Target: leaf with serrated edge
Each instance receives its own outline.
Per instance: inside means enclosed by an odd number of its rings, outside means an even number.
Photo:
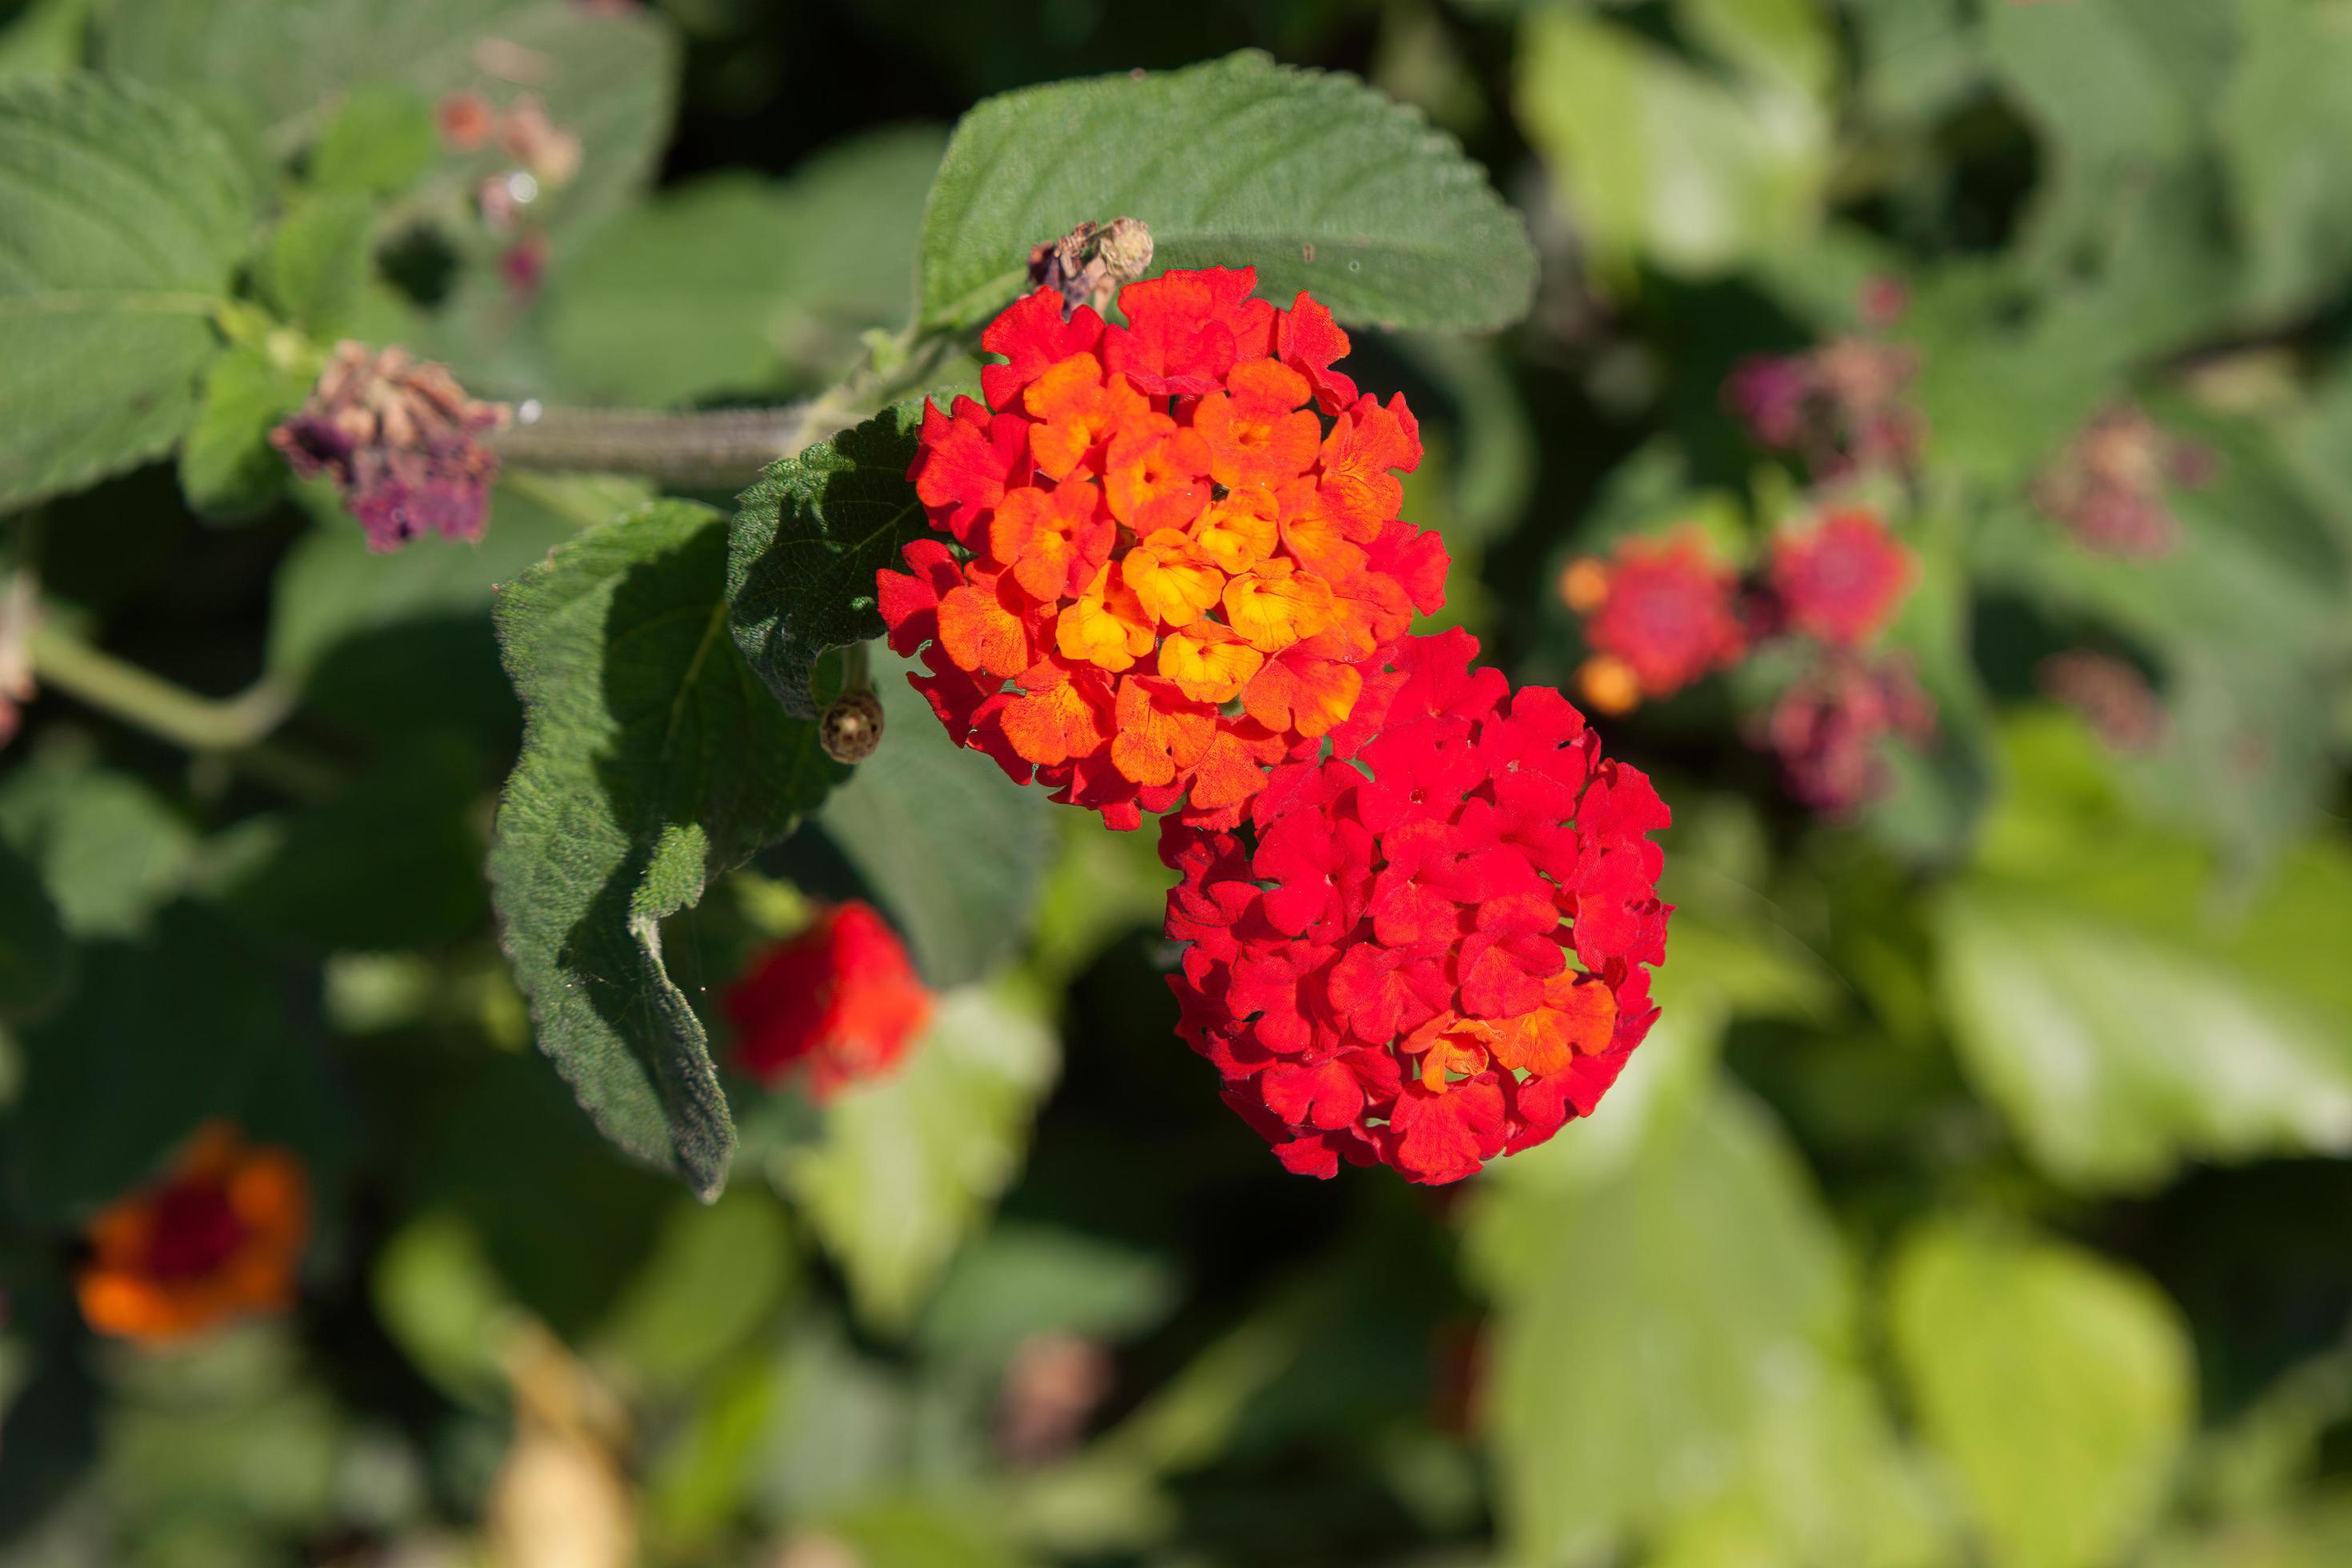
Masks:
[[[495,616],[505,659],[526,711],[524,745],[502,804],[488,866],[505,946],[531,1005],[539,1039],[601,1130],[622,1148],[677,1173],[705,1198],[722,1188],[733,1144],[733,1127],[698,1016],[663,964],[660,921],[698,902],[707,883],[786,833],[841,775],[819,751],[813,728],[782,716],[725,639],[725,522],[719,512],[694,503],[663,500],[571,541],[503,592]]]
[[[1452,138],[1349,76],[1281,67],[1261,53],[1246,52],[1175,72],[1104,77],[1024,89],[983,101],[960,122],[935,183],[924,223],[920,311],[925,324],[962,325],[983,320],[1015,296],[1030,248],[1087,222],[1132,216],[1151,227],[1157,267],[1256,266],[1262,295],[1284,303],[1305,289],[1343,320],[1409,328],[1491,331],[1520,319],[1531,300],[1537,266],[1525,226]]]
[[[772,465],[740,499],[730,534],[727,578],[735,645],[789,713],[810,720],[817,716],[810,679],[824,650],[878,637],[885,631],[877,605],[876,572],[897,563],[902,546],[925,530],[923,509],[905,472],[915,453],[921,406],[908,403]]]
[[[211,321],[249,244],[255,196],[226,142],[191,108],[148,89],[78,76],[60,82],[18,82],[0,89],[0,510],[77,489],[166,450],[194,416],[197,378],[222,346]]]

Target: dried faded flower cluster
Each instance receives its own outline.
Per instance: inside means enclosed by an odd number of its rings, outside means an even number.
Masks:
[[[1906,396],[1919,367],[1916,352],[1904,345],[1850,336],[1797,354],[1753,357],[1738,365],[1724,385],[1724,401],[1759,445],[1801,457],[1817,479],[1829,479],[1864,468],[1903,468],[1917,458],[1926,433],[1924,422]]]
[[[802,933],[766,951],[729,990],[723,1005],[736,1031],[735,1064],[772,1089],[798,1074],[811,1097],[822,1103],[845,1086],[889,1074],[929,1021],[933,1003],[895,931],[870,905],[854,900],[824,909]]]
[[[1560,580],[1561,597],[1582,616],[1591,655],[1579,670],[1579,689],[1590,705],[1604,712],[1623,712],[1644,700],[1663,698],[1739,660],[1773,639],[1795,639],[1806,653],[1806,668],[1749,734],[1778,757],[1792,795],[1825,814],[1846,812],[1874,797],[1886,783],[1879,742],[1890,737],[1923,744],[1935,735],[1934,710],[1902,656],[1867,651],[1900,611],[1916,575],[1911,554],[1872,511],[1847,506],[1775,537],[1765,569],[1746,576],[1688,529],[1663,540],[1629,538],[1608,559],[1584,558],[1571,563]]]
[[[2199,488],[2210,480],[2214,461],[2209,448],[2173,437],[2137,405],[2104,411],[2084,426],[2033,486],[2033,501],[2044,512],[2063,523],[2080,544],[2097,552],[2132,559],[2155,559],[2169,553],[2179,542],[2180,526],[2166,495],[2171,485]]]
[[[1303,758],[1282,765],[1232,832],[1163,826],[1162,856],[1183,878],[1170,900],[1167,933],[1189,945],[1172,985],[1184,1009],[1179,1031],[1224,1078],[1226,1099],[1294,1172],[1329,1177],[1340,1163],[1389,1164],[1417,1183],[1454,1182],[1493,1158],[1545,1142],[1570,1119],[1591,1111],[1654,1022],[1647,967],[1664,961],[1668,909],[1655,895],[1663,855],[1648,836],[1670,817],[1642,773],[1604,758],[1579,711],[1549,688],[1510,689],[1497,671],[1470,668],[1477,644],[1459,631],[1407,640],[1398,652],[1399,680],[1355,763]]]
[[[2149,752],[2163,744],[2170,726],[2165,707],[2139,668],[2126,660],[2088,649],[2071,649],[2044,658],[2035,669],[2036,686],[2051,699],[2078,712],[2106,744],[2121,753]]]
[[[292,1302],[299,1262],[310,1231],[308,1182],[300,1163],[284,1150],[251,1147],[226,1123],[203,1128],[164,1179],[107,1207],[91,1222],[87,1232],[88,1256],[76,1282],[83,1316],[98,1332],[155,1342],[182,1339],[243,1315],[283,1310]]]
[[[361,343],[341,342],[305,405],[271,433],[271,441],[299,478],[325,474],[333,481],[347,510],[362,524],[371,549],[392,551],[429,531],[468,542],[480,537],[498,461],[479,437],[507,422],[506,407],[471,399],[442,366],[415,362],[396,347],[372,353]]]
[[[1019,783],[1036,779],[1118,827],[1139,826],[1143,811],[1181,811],[1189,823],[1232,826],[1277,762],[1314,752],[1349,719],[1415,615],[1441,605],[1447,557],[1436,535],[1400,521],[1401,473],[1419,464],[1418,426],[1400,396],[1383,405],[1332,367],[1349,345],[1327,311],[1302,293],[1288,311],[1253,298],[1250,269],[1177,271],[1122,290],[1123,327],[1041,288],[1011,308],[982,333],[982,346],[1005,359],[982,370],[983,404],[959,398],[951,413],[928,405],[911,478],[939,537],[908,546],[905,573],[882,573],[878,598],[894,649],[924,658],[920,689],[958,742],[987,752]]]
[[[1848,649],[1830,648],[1779,698],[1752,732],[1757,743],[1778,758],[1789,794],[1813,810],[1831,816],[1846,815],[1884,793],[1887,780],[1881,743],[1891,738],[1924,747],[1938,733],[1934,704],[1918,684],[1908,659],[1897,654],[1870,658]]]

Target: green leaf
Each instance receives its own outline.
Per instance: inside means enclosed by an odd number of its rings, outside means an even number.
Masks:
[[[1988,1550],[1988,1561],[2003,1568],[2081,1568],[2110,1562],[2155,1520],[2192,1421],[2195,1376],[2191,1346],[2175,1308],[2151,1283],[2094,1254],[2044,1239],[1943,1221],[1916,1231],[1901,1248],[1888,1283],[1889,1331],[1924,1433],[1953,1469]]]
[[[302,681],[340,647],[423,622],[486,619],[497,588],[543,559],[552,548],[578,535],[583,517],[604,520],[646,499],[644,488],[630,481],[511,475],[494,490],[485,538],[472,546],[413,548],[388,554],[368,550],[362,532],[331,498],[317,521],[294,546],[275,577],[267,665],[279,678]]]
[[[196,380],[220,347],[211,321],[249,244],[254,196],[226,141],[194,110],[164,96],[80,76],[58,82],[19,81],[0,87],[0,510],[72,489],[164,451],[186,428],[194,413]]]
[[[219,356],[205,374],[194,421],[180,451],[179,474],[182,489],[192,509],[209,515],[236,516],[260,510],[282,492],[289,477],[284,458],[268,443],[269,432],[307,397],[313,377],[277,362],[264,347],[240,345]]]
[[[816,822],[911,943],[919,971],[937,988],[975,982],[998,969],[1024,941],[1034,922],[1045,874],[1055,850],[1055,808],[1043,791],[1014,784],[984,758],[954,745],[923,698],[906,681],[905,668],[886,653],[877,660],[876,683],[886,718],[882,745],[825,802]]]
[[[2223,898],[2210,856],[2196,844],[2135,821],[2095,743],[2070,720],[2012,722],[2007,737],[2011,788],[1985,826],[1977,869],[1936,901],[1937,980],[1963,1066],[2044,1172],[2081,1191],[2145,1190],[2189,1158],[2239,1161],[2283,1152],[2352,1152],[2352,1001],[2336,934],[2352,921],[2352,849],[2330,834],[2284,855],[2263,883]]]
[[[0,1016],[35,1013],[53,1004],[71,984],[74,956],[56,909],[34,868],[15,851],[0,844]]]
[[[687,1387],[741,1345],[770,1319],[794,1282],[791,1229],[773,1194],[755,1189],[740,1190],[708,1206],[678,1200],[667,1214],[652,1251],[593,1338],[597,1355],[617,1361],[638,1379],[661,1390]]]
[[[983,101],[959,123],[934,186],[923,227],[920,321],[938,327],[982,321],[1018,292],[1030,248],[1087,222],[1132,216],[1150,226],[1157,267],[1256,266],[1261,295],[1284,302],[1305,289],[1343,320],[1411,329],[1494,330],[1519,319],[1531,302],[1536,262],[1524,226],[1452,139],[1347,75],[1293,69],[1252,51],[1174,72],[1106,77],[1028,89]]]
[[[1517,1181],[1487,1188],[1474,1200],[1466,1237],[1472,1272],[1495,1300],[1487,1388],[1499,1477],[1497,1509],[1507,1562],[1530,1563],[1617,1560],[1707,1510],[1738,1511],[1777,1550],[1762,1561],[1855,1564],[1917,1563],[1921,1528],[1914,1484],[1858,1361],[1852,1289],[1835,1233],[1777,1128],[1753,1105],[1718,1089],[1690,1113],[1661,1125],[1636,1158],[1603,1182],[1570,1186]]]
[[[903,322],[911,309],[915,258],[924,200],[940,159],[943,139],[929,129],[894,129],[860,137],[816,155],[782,182],[733,174],[691,181],[630,210],[600,234],[598,243],[549,279],[544,306],[550,358],[569,395],[591,401],[662,405],[719,394],[737,394],[826,378],[855,358],[859,331]]]
[[[77,69],[81,62],[93,0],[30,0],[0,30],[0,79],[22,77],[58,78]]]
[[[964,989],[940,997],[931,1026],[891,1078],[845,1091],[828,1105],[818,1142],[780,1155],[776,1175],[828,1251],[838,1259],[862,1316],[887,1332],[905,1331],[955,1250],[1018,1170],[1031,1116],[1057,1069],[1058,1042],[1033,1003],[999,990]]]
[[[1817,91],[1791,82],[1789,72],[1811,77],[1810,41],[1770,73],[1724,79],[1611,22],[1556,5],[1533,14],[1525,23],[1513,93],[1520,118],[1598,262],[1616,269],[1645,258],[1670,271],[1701,278],[1807,239],[1817,227],[1830,149],[1828,115]],[[1745,56],[1754,46],[1742,34],[1735,47]],[[1816,12],[1808,25],[1818,32],[1823,23]]]
[[[1060,1332],[1115,1342],[1145,1331],[1163,1320],[1180,1302],[1179,1282],[1172,1269],[1155,1255],[1076,1231],[1007,1221],[994,1226],[959,1255],[923,1316],[919,1339],[930,1351],[978,1360],[1001,1362],[1033,1334]]]
[[[15,767],[0,787],[0,837],[37,868],[67,931],[79,938],[133,935],[144,929],[150,916],[185,885],[196,847],[195,835],[183,818],[142,784],[126,773],[41,757]]]
[[[784,719],[725,639],[725,522],[716,511],[686,502],[658,502],[568,542],[504,591],[495,616],[509,670],[525,706],[525,742],[499,812],[489,870],[505,946],[531,1005],[540,1041],[603,1131],[624,1149],[675,1172],[707,1198],[723,1186],[734,1133],[699,1019],[663,966],[660,921],[698,902],[707,883],[787,832],[838,777],[809,727]]]
[[[2250,290],[2255,309],[2282,316],[2302,310],[2341,286],[2352,241],[2352,176],[2337,152],[2352,135],[2352,110],[2340,88],[2352,61],[2352,17],[2340,6],[2301,4],[2294,0],[2242,0],[2246,37],[2243,57],[2220,103],[2221,147],[2231,174],[2238,226],[2250,250]]]
[[[319,339],[336,336],[355,306],[368,279],[373,203],[366,195],[347,193],[311,197],[297,202],[279,223],[264,247],[257,266],[257,283],[265,300],[289,320]]]
[[[482,848],[474,814],[482,791],[467,752],[451,741],[418,742],[385,756],[344,788],[289,819],[230,893],[230,900],[259,927],[302,949],[365,952],[437,947],[461,942],[479,930],[487,910],[480,877]]]
[[[422,175],[434,160],[439,144],[432,105],[415,89],[397,84],[362,85],[351,93],[312,147],[306,169],[306,183],[316,192],[353,192],[380,197],[399,195]]]
[[[26,1074],[5,1143],[22,1189],[39,1211],[58,1217],[79,1216],[148,1177],[165,1153],[208,1116],[237,1114],[255,1085],[257,1065],[282,1043],[284,1012],[263,961],[227,932],[216,911],[178,903],[158,915],[142,941],[100,941],[83,949],[81,981],[68,1003],[50,1017],[19,1031]]]
[[[876,573],[898,563],[902,546],[927,531],[921,504],[905,474],[917,448],[921,405],[908,403],[773,464],[740,499],[730,533],[727,583],[735,645],[789,714],[807,720],[818,716],[811,679],[824,650],[882,637],[885,629],[877,606]]]

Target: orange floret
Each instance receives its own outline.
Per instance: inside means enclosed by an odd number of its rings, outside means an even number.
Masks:
[[[1299,570],[1289,559],[1277,557],[1260,563],[1249,574],[1229,580],[1222,596],[1227,622],[1239,635],[1263,652],[1274,653],[1324,629],[1334,617],[1334,596],[1328,581]]]
[[[1055,647],[1065,658],[1090,663],[1113,673],[1128,670],[1137,659],[1151,653],[1158,641],[1156,626],[1133,590],[1107,565],[1098,570],[1079,597],[1061,611],[1055,624]]]
[[[1187,698],[1218,705],[1239,697],[1265,664],[1265,656],[1222,623],[1203,618],[1170,636],[1160,645],[1158,673],[1174,681]]]
[[[1010,568],[1016,582],[1030,595],[1045,604],[1079,593],[1107,560],[1116,539],[1116,524],[1103,507],[1100,489],[1087,481],[1072,479],[1052,489],[1028,487],[1008,492],[989,523],[989,553]]]
[[[1125,556],[1120,569],[1124,583],[1135,592],[1145,612],[1166,626],[1181,629],[1219,605],[1226,579],[1224,574],[1190,536],[1175,529],[1162,529],[1147,536]]]
[[[1148,401],[1119,375],[1106,376],[1099,363],[1092,353],[1079,353],[1045,370],[1023,394],[1024,404],[1036,422],[1029,431],[1031,452],[1039,471],[1057,481],[1065,479],[1113,435],[1149,412]]]

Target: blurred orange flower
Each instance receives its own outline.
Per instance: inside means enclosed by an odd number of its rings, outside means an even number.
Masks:
[[[159,1344],[180,1340],[247,1314],[285,1310],[294,1300],[297,1267],[307,1242],[310,1218],[308,1178],[300,1163],[285,1149],[248,1146],[236,1128],[215,1121],[200,1129],[168,1174],[155,1184],[121,1198],[100,1214],[87,1229],[89,1256],[79,1273],[78,1294],[85,1320],[99,1332]]]

